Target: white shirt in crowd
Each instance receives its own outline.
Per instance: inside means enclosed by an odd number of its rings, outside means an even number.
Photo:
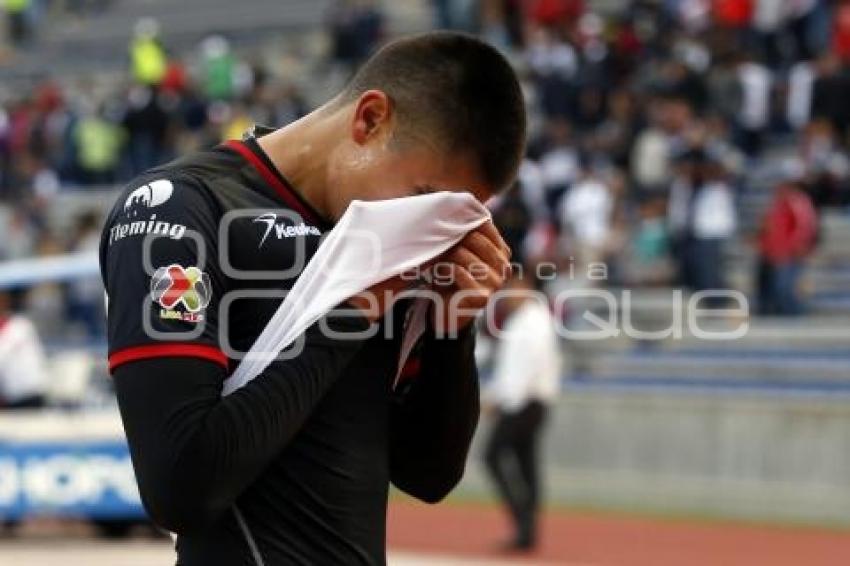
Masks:
[[[579,172],[579,162],[578,155],[573,147],[565,146],[555,148],[543,155],[540,165],[543,183],[546,189],[550,189],[570,186],[576,178]]]
[[[552,317],[547,306],[537,299],[527,301],[509,317],[498,341],[492,379],[485,393],[485,398],[504,412],[515,412],[522,409],[528,402],[536,400],[545,403],[553,402],[558,395],[561,364],[560,352]]]
[[[767,126],[770,116],[770,101],[772,82],[772,76],[770,71],[766,66],[751,62],[742,64],[738,69],[738,78],[740,82],[742,93],[741,107],[738,114],[738,120],[742,126],[750,130],[760,130]]]
[[[776,31],[786,22],[789,15],[790,2],[787,0],[757,0],[754,4],[752,20],[753,26],[756,30],[767,33]]]
[[[682,182],[677,182],[672,185],[669,206],[669,219],[672,232],[681,232],[687,227],[689,210],[689,206],[692,207],[690,220],[693,224],[692,233],[696,238],[705,239],[724,239],[732,236],[737,226],[737,217],[732,189],[726,183],[715,181],[707,184],[696,196],[692,197],[692,189],[689,184]],[[695,198],[694,202],[690,204],[691,198]]]
[[[47,378],[45,357],[41,342],[34,326],[27,318],[20,316],[12,316],[0,324],[0,398],[8,404],[46,393]]]
[[[631,158],[632,168],[632,174],[640,185],[645,188],[653,188],[664,186],[670,179],[671,174],[670,159],[671,144],[670,137],[657,128],[648,128],[641,132],[634,145]]]
[[[535,72],[543,76],[556,75],[566,79],[574,76],[578,68],[578,59],[575,51],[571,45],[544,35],[539,35],[532,38],[532,43],[528,50],[528,60],[531,67]]]
[[[560,206],[560,214],[563,225],[570,228],[577,241],[583,244],[598,247],[602,246],[608,238],[610,230],[613,205],[613,199],[610,192],[605,184],[594,178],[586,178],[573,186],[562,199]]]
[[[815,80],[815,74],[811,64],[804,61],[792,66],[788,78],[788,92],[786,112],[788,121],[795,129],[802,129],[810,120],[813,97],[813,88]]]
[[[545,199],[545,186],[543,174],[541,167],[535,162],[527,158],[522,161],[518,174],[518,179],[520,183],[521,192],[523,201],[527,204],[534,219],[538,220],[545,219],[547,214],[547,207]]]

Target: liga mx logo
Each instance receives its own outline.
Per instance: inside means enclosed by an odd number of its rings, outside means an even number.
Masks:
[[[202,312],[210,302],[212,289],[209,276],[195,266],[184,268],[176,263],[165,267],[158,268],[152,277],[150,288],[152,299],[162,307],[160,318],[170,320],[181,320],[187,322],[200,322],[203,318]]]

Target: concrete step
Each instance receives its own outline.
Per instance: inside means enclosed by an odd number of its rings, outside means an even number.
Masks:
[[[633,375],[663,377],[717,378],[721,379],[805,381],[829,380],[850,382],[850,352],[828,351],[814,351],[806,349],[786,350],[779,352],[761,349],[745,349],[734,351],[723,349],[685,350],[666,352],[648,348],[617,355],[599,356],[586,366],[587,371],[593,378],[607,378]]]
[[[135,22],[142,17],[154,16],[160,22],[162,39],[170,51],[185,55],[196,47],[199,40],[212,33],[225,34],[237,48],[255,44],[262,40],[282,36],[294,40],[322,29],[332,0],[288,0],[284,3],[273,0],[255,0],[236,6],[224,0],[185,0],[178,2],[163,0],[148,0],[143,2],[118,2],[108,11],[81,19],[73,19],[66,16],[45,21],[38,40],[25,51],[17,53],[0,68],[0,76],[6,81],[22,81],[47,74],[55,78],[83,73],[99,75],[125,70],[127,60],[127,47]]]
[[[814,312],[836,314],[840,313],[845,314],[850,314],[850,292],[846,291],[821,292],[816,293],[808,299],[808,305]]]
[[[766,317],[750,318],[747,322],[748,326],[742,336],[727,340],[709,340],[686,331],[680,339],[669,339],[662,342],[662,346],[670,350],[683,350],[694,349],[703,351],[721,348],[734,351],[757,349],[775,352],[806,349],[824,353],[832,351],[850,352],[850,314],[842,312],[831,315],[821,313],[798,317]],[[702,321],[700,325],[701,330],[713,332],[729,331],[740,327],[743,321],[731,318],[726,320]]]

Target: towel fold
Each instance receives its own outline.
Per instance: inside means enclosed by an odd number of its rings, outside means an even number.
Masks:
[[[271,319],[233,373],[224,383],[223,395],[228,395],[252,380],[314,323],[344,301],[380,282],[418,267],[445,252],[490,218],[488,210],[469,193],[439,192],[383,201],[353,201],[334,228],[329,232]],[[396,379],[412,349],[427,327],[427,298],[415,299],[402,343]]]

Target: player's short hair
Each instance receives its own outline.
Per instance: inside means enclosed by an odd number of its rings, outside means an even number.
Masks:
[[[511,186],[525,150],[526,115],[523,97],[517,77],[509,63],[496,49],[471,35],[440,31],[407,37],[389,43],[373,55],[357,72],[341,94],[341,101],[350,102],[371,89],[381,90],[391,98],[398,117],[399,136],[404,137],[409,134],[431,136],[448,152],[468,151],[477,158],[479,168],[486,182],[497,192]]]

